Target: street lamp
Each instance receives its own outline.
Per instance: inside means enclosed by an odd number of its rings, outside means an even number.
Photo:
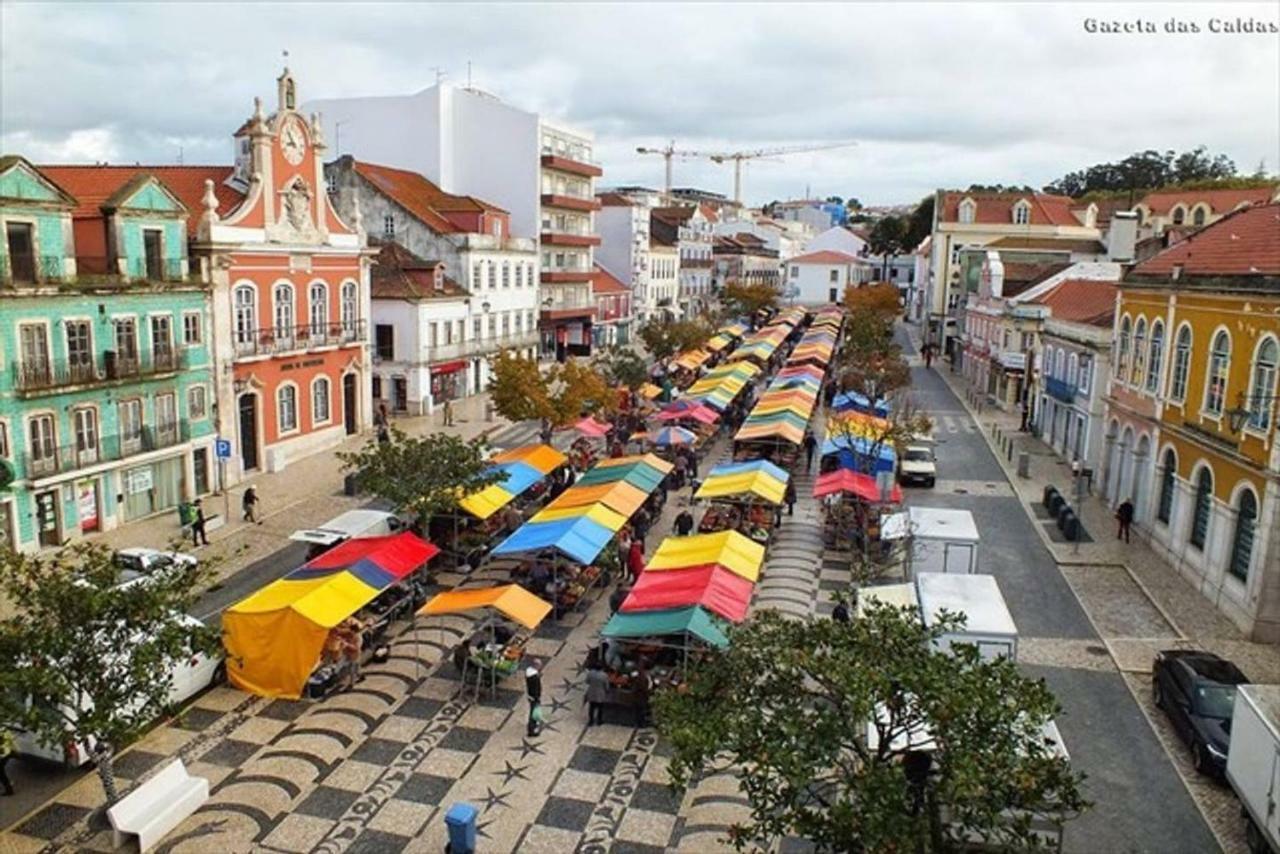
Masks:
[[[1245,395],[1239,394],[1238,405],[1226,412],[1228,419],[1228,425],[1232,433],[1239,433],[1245,423],[1263,412],[1255,412],[1245,407]],[[1258,395],[1250,398],[1252,405],[1256,406],[1260,403],[1268,404],[1277,399],[1278,395]]]

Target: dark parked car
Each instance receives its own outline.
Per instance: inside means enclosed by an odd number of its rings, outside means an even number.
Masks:
[[[1157,654],[1153,666],[1153,696],[1155,704],[1165,711],[1178,734],[1190,746],[1196,771],[1206,775],[1221,776],[1225,768],[1236,687],[1249,681],[1236,665],[1212,653],[1194,650],[1166,650]]]

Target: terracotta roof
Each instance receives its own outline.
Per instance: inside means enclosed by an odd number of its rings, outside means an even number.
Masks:
[[[972,199],[976,206],[973,222],[981,224],[1013,224],[1013,206],[1021,199],[1026,199],[1030,205],[1030,225],[1062,225],[1079,226],[1081,222],[1072,212],[1072,207],[1077,204],[1071,197],[1039,193],[1013,192],[1008,193],[958,192],[945,192],[939,220],[943,222],[959,222],[959,203],[966,198]]]
[[[681,224],[689,220],[692,216],[695,210],[694,206],[664,206],[651,209],[651,216],[659,218],[675,224]]]
[[[835,250],[819,250],[790,258],[787,263],[814,264],[844,264],[859,263],[863,260],[851,254]]]
[[[73,211],[73,217],[88,218],[101,216],[103,205],[130,182],[139,176],[153,175],[188,208],[188,232],[194,235],[203,211],[204,180],[213,180],[219,215],[224,218],[240,204],[244,194],[224,183],[233,171],[232,166],[167,166],[51,165],[36,167],[48,178],[77,199],[78,205]]]
[[[1227,213],[1242,204],[1266,204],[1274,198],[1277,192],[1277,186],[1245,189],[1190,190],[1174,190],[1153,192],[1144,196],[1140,203],[1148,208],[1153,214],[1163,216],[1168,215],[1174,206],[1180,202],[1189,210],[1198,203],[1207,203],[1213,213],[1220,215]]]
[[[704,217],[712,223],[715,223],[719,221],[719,216],[713,208],[704,203],[700,202],[698,206]]]
[[[1103,327],[1111,326],[1117,290],[1117,283],[1108,281],[1076,279],[1067,279],[1033,302],[1050,308],[1053,318]]]
[[[1011,292],[1010,287],[1016,285],[1020,285],[1017,292],[1024,290],[1028,287],[1070,267],[1071,263],[1032,263],[1005,261],[1003,265],[1004,269],[1004,297],[1013,296],[1016,292]]]
[[[442,262],[422,259],[396,242],[382,243],[371,271],[371,296],[376,299],[402,299],[411,300],[467,298],[470,292],[446,276],[442,276],[438,286],[435,271],[442,266]]]
[[[592,291],[594,296],[606,296],[618,294],[629,294],[630,290],[626,285],[602,267],[596,263],[592,277]]]
[[[636,203],[623,194],[614,192],[605,192],[597,195],[597,200],[605,207],[628,207],[635,206]]]
[[[1180,276],[1224,277],[1229,276],[1280,277],[1280,203],[1254,206],[1237,211],[1198,231],[1151,258],[1136,265],[1128,272],[1131,277],[1170,277],[1178,267]]]
[[[415,172],[377,164],[355,161],[353,165],[355,171],[433,230],[443,233],[456,233],[465,231],[445,217],[443,213],[456,212],[468,213],[507,212],[502,209],[470,196],[461,196],[445,192],[424,176]]]
[[[1057,238],[1050,236],[1006,236],[985,245],[986,249],[1059,251],[1086,254],[1106,254],[1106,247],[1101,241],[1075,238]]]

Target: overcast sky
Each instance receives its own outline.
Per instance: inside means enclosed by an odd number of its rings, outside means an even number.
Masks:
[[[866,204],[913,202],[936,187],[998,182],[1041,185],[1070,170],[1149,148],[1189,148],[1202,143],[1231,156],[1248,173],[1265,157],[1269,171],[1280,171],[1280,35],[1207,32],[1211,19],[1280,21],[1277,3],[1118,3],[676,4],[181,3],[4,3],[0,8],[0,141],[4,150],[41,162],[178,162],[223,163],[231,161],[231,134],[249,114],[255,93],[271,104],[285,47],[303,98],[412,93],[435,82],[438,67],[454,83],[466,83],[469,61],[474,84],[520,107],[541,111],[595,133],[607,183],[662,184],[662,160],[634,154],[637,145],[723,150],[857,140],[855,147],[755,164],[746,171],[746,197],[754,203],[804,194],[857,196]],[[731,193],[730,169],[695,160],[676,164],[676,183]],[[1088,19],[1153,22],[1159,34],[1089,34]],[[1200,34],[1166,34],[1169,18],[1198,25]]]

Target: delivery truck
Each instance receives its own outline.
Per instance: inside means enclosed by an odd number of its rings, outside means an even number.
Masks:
[[[917,596],[922,618],[927,628],[936,625],[944,611],[965,616],[965,625],[942,635],[933,642],[936,648],[947,651],[955,644],[966,643],[976,646],[984,660],[1002,656],[1017,661],[1017,628],[995,578],[989,574],[957,575],[945,573],[925,573],[916,578]]]
[[[1280,854],[1280,685],[1241,685],[1236,688],[1226,766],[1226,779],[1241,803],[1248,847],[1255,854]]]

